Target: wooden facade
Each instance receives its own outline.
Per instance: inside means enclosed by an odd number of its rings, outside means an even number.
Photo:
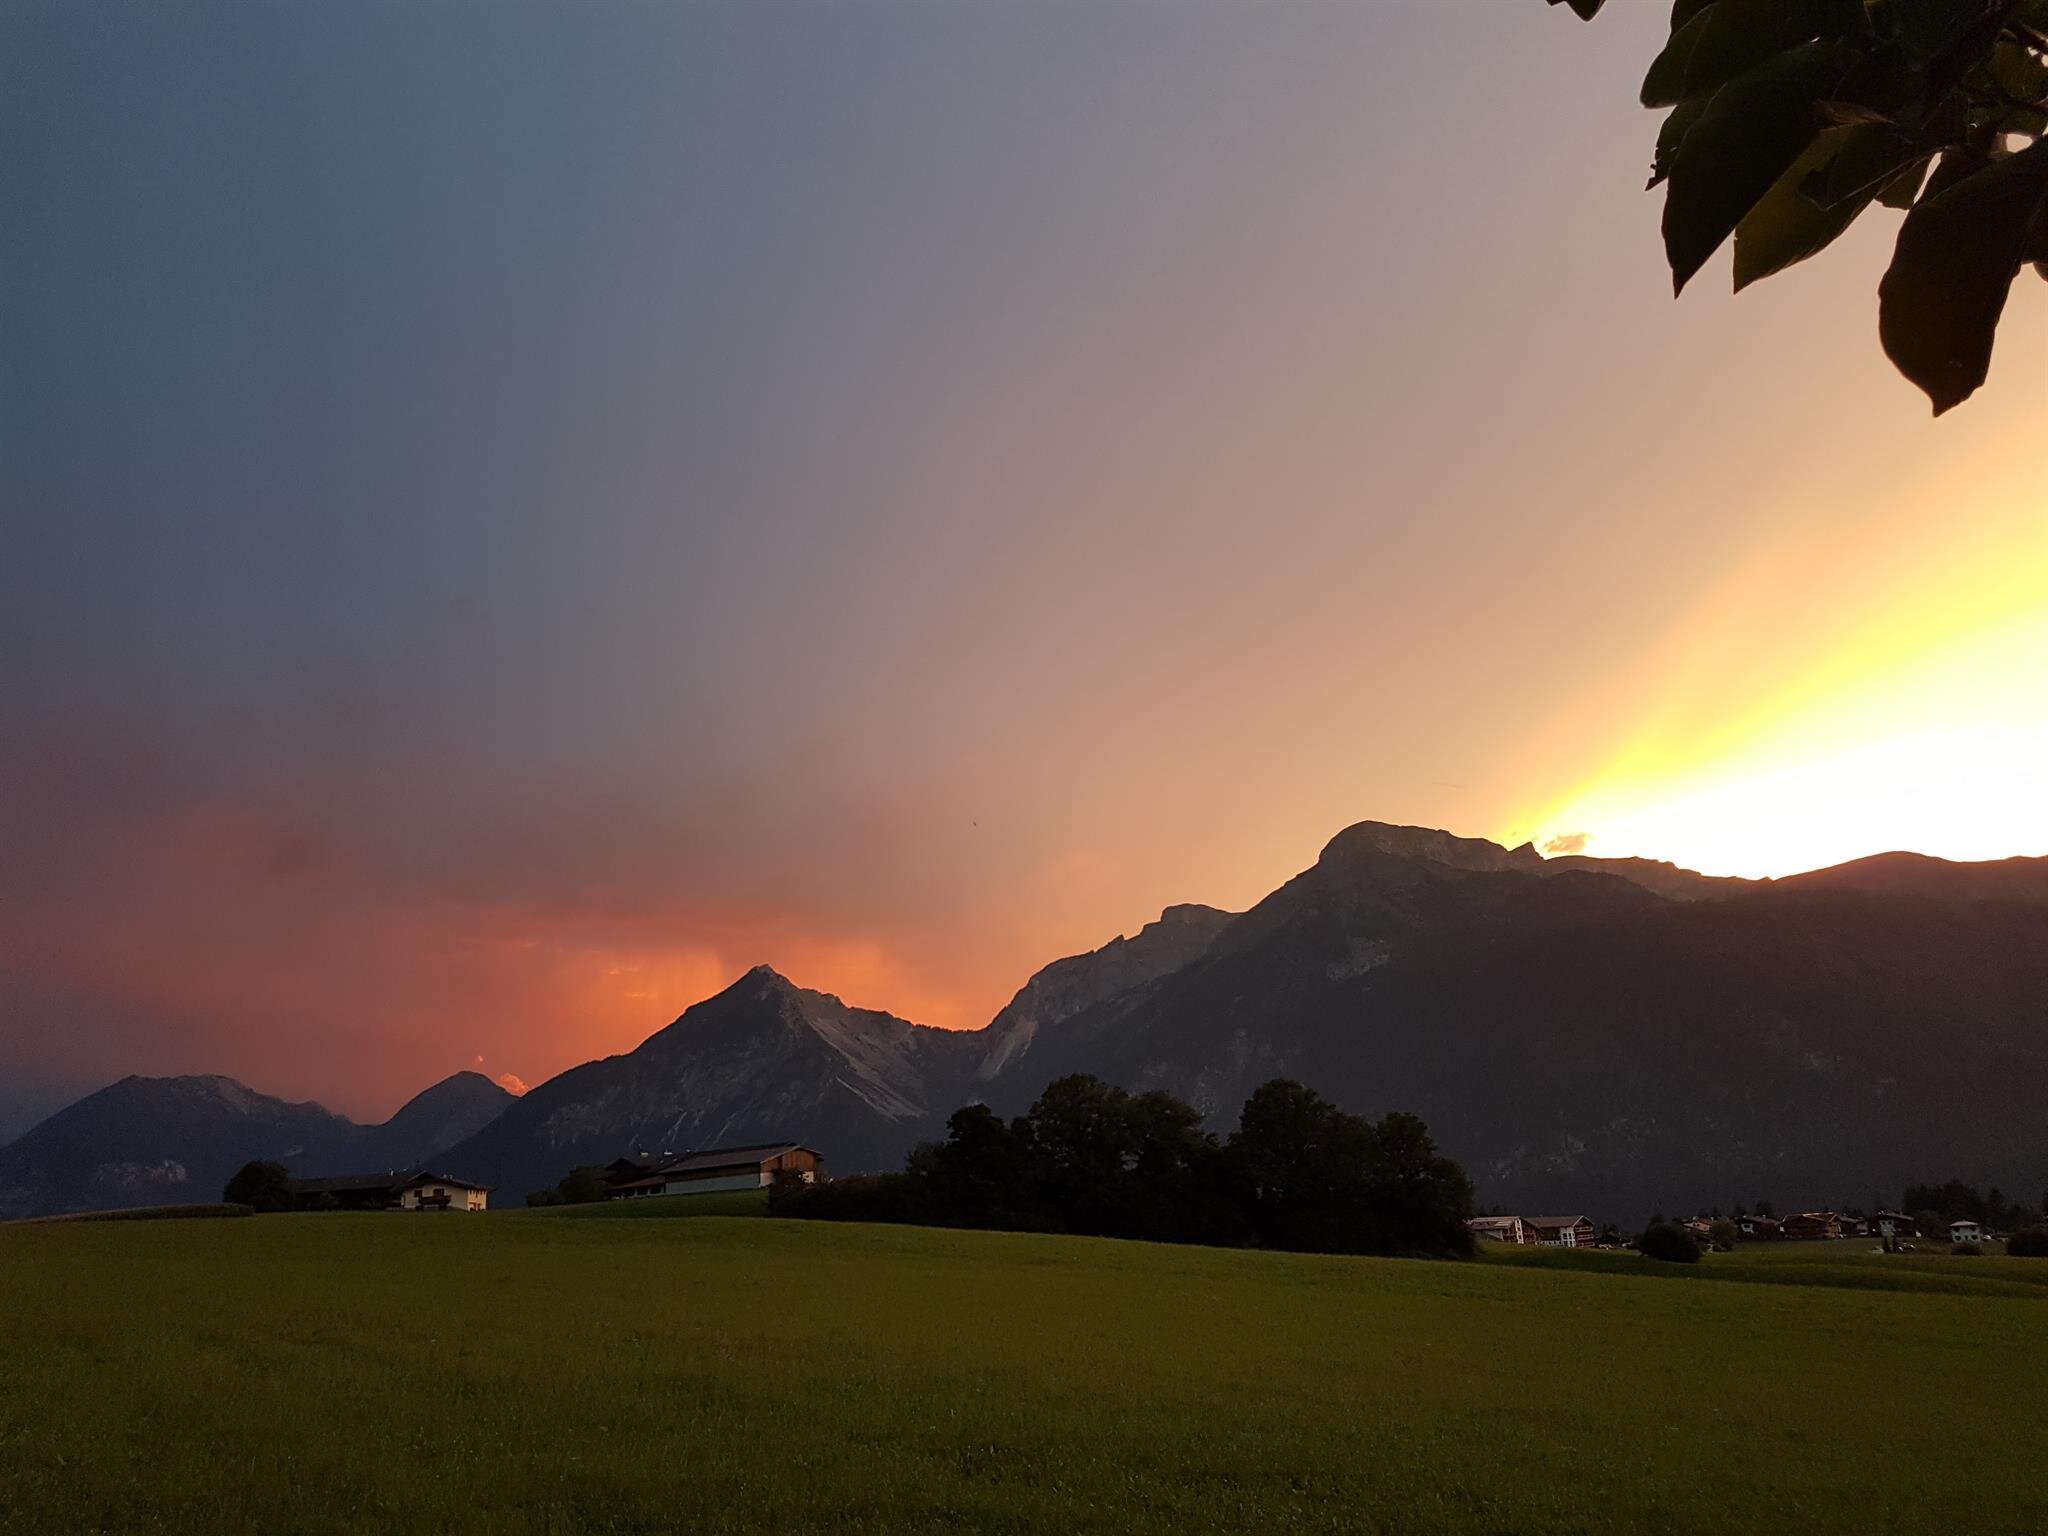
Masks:
[[[808,1183],[824,1179],[824,1159],[816,1150],[794,1142],[727,1148],[711,1148],[679,1156],[621,1158],[607,1167],[607,1198],[632,1198],[766,1188],[780,1176],[792,1175]]]

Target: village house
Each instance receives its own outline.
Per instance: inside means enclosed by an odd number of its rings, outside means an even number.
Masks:
[[[1955,1243],[1981,1242],[1985,1236],[1980,1224],[1972,1220],[1960,1219],[1949,1223],[1950,1240]]]
[[[1838,1239],[1844,1235],[1841,1217],[1830,1211],[1799,1213],[1785,1218],[1782,1224],[1783,1235],[1788,1238],[1805,1239]]]
[[[618,1158],[606,1168],[606,1198],[621,1199],[765,1188],[774,1183],[778,1174],[789,1174],[809,1184],[824,1177],[824,1160],[816,1150],[792,1142],[727,1148],[711,1148],[679,1156]]]
[[[1527,1240],[1522,1219],[1517,1216],[1483,1216],[1469,1219],[1466,1225],[1476,1238],[1519,1245],[1524,1244]]]
[[[489,1186],[423,1170],[392,1173],[289,1180],[287,1188],[301,1206],[353,1210],[450,1210],[481,1212],[488,1208]]]
[[[1775,1239],[1784,1235],[1780,1222],[1773,1217],[1758,1215],[1746,1215],[1736,1219],[1737,1229],[1743,1237],[1762,1239]]]
[[[1541,1216],[1521,1218],[1526,1242],[1541,1246],[1578,1247],[1593,1247],[1596,1240],[1596,1231],[1589,1218],[1582,1215]]]

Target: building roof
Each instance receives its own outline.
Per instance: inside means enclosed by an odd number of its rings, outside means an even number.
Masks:
[[[374,1192],[379,1190],[395,1192],[402,1187],[408,1175],[388,1173],[381,1174],[355,1175],[289,1180],[288,1185],[295,1192],[305,1194]]]
[[[1530,1216],[1521,1218],[1525,1226],[1536,1226],[1562,1229],[1584,1223],[1591,1226],[1590,1219],[1583,1215],[1565,1215],[1561,1216]]]
[[[421,1184],[443,1184],[465,1189],[490,1192],[491,1186],[439,1173],[408,1170],[378,1174],[354,1175],[288,1180],[289,1188],[300,1194],[389,1192],[393,1195]]]
[[[710,1176],[722,1170],[756,1168],[773,1158],[792,1151],[802,1150],[822,1159],[822,1154],[800,1143],[782,1142],[778,1143],[708,1148],[683,1155],[644,1162],[627,1159],[618,1160],[639,1173],[638,1178],[627,1175],[624,1169],[614,1180],[614,1188],[630,1187],[645,1182],[658,1182],[677,1175]]]
[[[450,1175],[422,1170],[402,1178],[401,1188],[409,1188],[428,1183],[447,1185],[459,1188],[489,1193],[493,1186]]]

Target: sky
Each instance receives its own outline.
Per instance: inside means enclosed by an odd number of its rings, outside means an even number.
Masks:
[[[1133,931],[1172,901],[1248,906],[1362,818],[1759,876],[1900,847],[1965,858],[2048,853],[2048,285],[2022,275],[1985,391],[1939,422],[1878,351],[1874,296],[1898,215],[1875,213],[1826,255],[1732,299],[1724,255],[1674,303],[1644,180],[1657,120],[1634,100],[1663,15],[1629,5],[1588,26],[1534,0],[1230,4],[1190,0],[274,5],[70,1],[0,9],[0,937],[0,1135],[121,1074],[217,1071],[369,1120],[464,1067],[524,1084],[637,1041],[754,964],[926,1024],[979,1026],[1040,963]]]

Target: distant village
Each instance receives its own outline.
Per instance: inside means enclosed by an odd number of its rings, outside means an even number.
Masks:
[[[2004,1239],[2011,1229],[2040,1226],[2041,1216],[2006,1204],[1995,1188],[1986,1195],[1954,1181],[1907,1190],[1906,1204],[1924,1204],[1918,1212],[1806,1210],[1779,1217],[1767,1203],[1726,1216],[1717,1211],[1671,1222],[1654,1215],[1648,1225],[1677,1227],[1703,1252],[1731,1250],[1737,1242],[1878,1240],[1887,1252],[1912,1252],[1914,1241],[1944,1243],[1959,1251]],[[782,1141],[679,1152],[637,1150],[603,1165],[576,1168],[555,1186],[525,1196],[530,1207],[771,1189],[781,1183],[818,1184],[827,1179],[823,1154],[799,1142]],[[310,1210],[487,1211],[491,1186],[425,1169],[311,1179],[281,1177],[282,1199],[252,1202],[268,1208]],[[1641,1234],[1625,1234],[1612,1223],[1597,1226],[1587,1214],[1533,1215],[1495,1213],[1472,1217],[1464,1223],[1476,1241],[1503,1245],[1571,1249],[1633,1249],[1641,1246]],[[1959,1207],[1988,1214],[1948,1216]],[[260,1165],[253,1164],[236,1178],[245,1179]],[[239,1198],[232,1183],[226,1198]]]
[[[816,1150],[792,1141],[766,1144],[703,1149],[683,1154],[636,1152],[598,1168],[576,1169],[555,1188],[528,1196],[527,1204],[535,1206],[770,1188],[779,1179],[813,1183],[824,1178],[824,1160]],[[308,1210],[367,1210],[483,1212],[489,1209],[491,1186],[426,1169],[305,1179],[286,1177],[273,1181],[282,1198],[245,1200],[260,1207]],[[230,1201],[259,1191],[236,1187],[262,1165],[252,1164],[224,1192]]]
[[[1816,1241],[1877,1238],[1886,1251],[1909,1251],[1914,1238],[1959,1246],[2003,1239],[2008,1232],[1975,1217],[1948,1218],[1939,1211],[1924,1211],[1917,1215],[1883,1209],[1872,1214],[1826,1210],[1798,1212],[1780,1218],[1767,1210],[1722,1217],[1718,1212],[1675,1222],[1703,1250],[1728,1250],[1738,1241]],[[1611,1224],[1597,1230],[1585,1215],[1531,1216],[1496,1214],[1473,1217],[1466,1224],[1476,1239],[1503,1244],[1563,1248],[1633,1248],[1638,1239],[1624,1235]],[[1665,1225],[1663,1217],[1652,1217],[1651,1226]]]

